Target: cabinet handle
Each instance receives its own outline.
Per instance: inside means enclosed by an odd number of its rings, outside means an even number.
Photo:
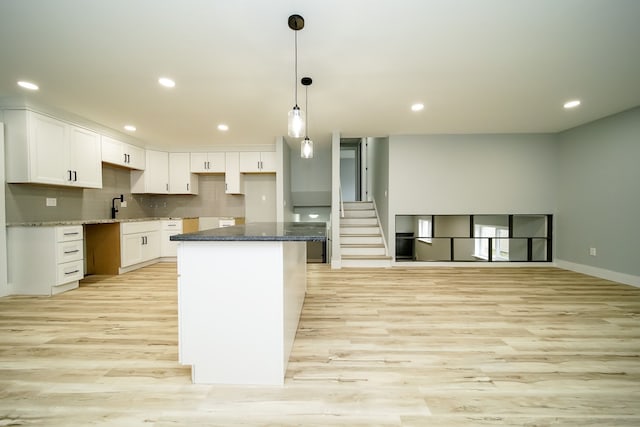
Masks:
[[[74,176],[74,180],[72,181],[77,182],[77,171],[73,171]]]
[[[76,250],[64,251],[64,254],[67,254],[78,253],[79,251],[77,248]]]
[[[70,275],[75,274],[79,272],[79,269],[78,269],[68,272],[63,273],[66,275]]]
[[[62,234],[65,236],[79,235],[81,233],[77,232],[66,232]]]
[[[186,184],[187,191],[189,191],[189,183]]]
[[[210,163],[208,160],[206,163],[206,169],[210,169]]]
[[[125,154],[127,153],[123,154],[123,159],[124,157],[123,163],[126,163],[124,164],[128,163],[127,158],[127,154]]]
[[[72,181],[72,171],[70,170],[68,170],[68,174],[69,176],[68,181]]]

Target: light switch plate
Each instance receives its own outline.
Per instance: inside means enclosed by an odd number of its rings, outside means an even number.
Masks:
[[[57,199],[55,198],[46,198],[46,206],[49,207],[53,207],[57,206]]]

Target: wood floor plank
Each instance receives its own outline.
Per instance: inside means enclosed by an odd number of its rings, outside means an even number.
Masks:
[[[409,268],[332,270],[322,265],[308,266],[308,291],[283,387],[192,385],[189,367],[178,365],[176,268],[174,263],[161,263],[119,276],[88,276],[76,290],[51,297],[0,297],[0,425],[69,426],[234,426],[238,425],[309,426],[476,426],[495,425],[548,426],[640,426],[640,289],[555,268]]]

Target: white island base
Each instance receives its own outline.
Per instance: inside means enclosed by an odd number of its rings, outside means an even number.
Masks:
[[[306,241],[180,241],[178,248],[179,360],[182,365],[192,365],[192,382],[200,384],[227,384],[282,385],[296,332],[306,290]]]

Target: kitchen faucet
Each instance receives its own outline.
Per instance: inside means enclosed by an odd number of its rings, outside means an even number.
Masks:
[[[122,194],[118,197],[116,197],[112,199],[111,216],[112,220],[116,218],[116,214],[118,211],[118,210],[115,205],[115,201],[118,200],[121,202],[125,201],[124,200],[124,195]]]

